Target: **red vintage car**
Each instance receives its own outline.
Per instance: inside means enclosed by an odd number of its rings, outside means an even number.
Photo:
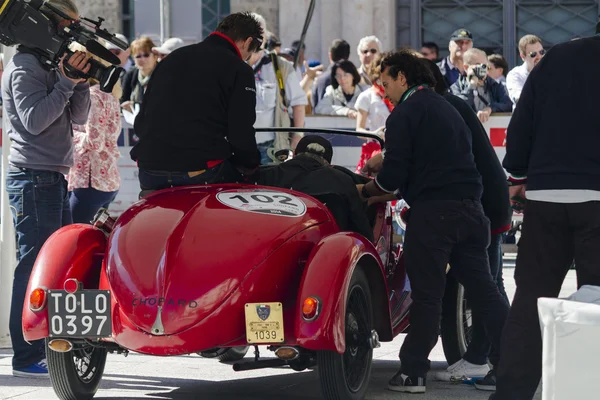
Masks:
[[[328,193],[311,196],[290,190],[241,184],[224,184],[172,188],[152,193],[129,208],[115,221],[102,210],[91,225],[77,224],[64,227],[50,237],[39,254],[29,283],[27,300],[23,312],[23,327],[26,340],[46,339],[50,378],[57,396],[63,400],[92,399],[101,380],[108,352],[126,354],[130,351],[159,356],[197,354],[233,362],[234,371],[283,366],[299,371],[317,366],[324,399],[358,400],[365,397],[370,375],[373,349],[409,329],[410,285],[405,272],[400,245],[393,242],[391,205],[379,204],[369,209],[375,240],[373,244],[357,233],[341,232],[330,209],[336,208],[337,195]],[[449,363],[457,361],[465,350],[469,335],[470,313],[459,286],[449,278],[442,337]],[[276,357],[262,358],[256,350],[254,358],[243,359],[250,346],[266,345]],[[346,132],[318,130],[322,134],[350,134]]]

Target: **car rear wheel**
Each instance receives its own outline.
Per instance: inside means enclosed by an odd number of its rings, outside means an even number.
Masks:
[[[373,315],[371,294],[366,274],[358,267],[354,272],[349,287],[346,302],[345,330],[346,348],[343,354],[332,351],[317,351],[317,363],[322,392],[325,400],[362,400],[365,396],[368,387],[371,370],[373,352],[371,343],[373,320]]]
[[[443,301],[443,305],[441,327],[441,335],[444,353],[446,357],[448,364],[451,365],[460,360],[466,351],[468,346],[471,341],[473,328],[472,311],[471,307],[465,296],[465,291],[463,286],[450,275],[448,275],[447,280],[446,289]]]
[[[77,347],[70,351],[65,353],[54,352],[47,345],[50,339],[46,339],[46,350],[49,374],[54,391],[61,400],[87,400],[92,399],[97,391],[103,374],[107,356],[107,351],[105,348],[89,346],[81,347]]]

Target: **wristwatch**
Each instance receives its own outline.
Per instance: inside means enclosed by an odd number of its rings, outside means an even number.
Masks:
[[[366,199],[372,197],[370,193],[366,190],[366,185],[367,184],[363,185],[361,192],[362,197]]]

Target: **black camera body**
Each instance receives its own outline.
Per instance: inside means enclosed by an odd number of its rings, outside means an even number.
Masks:
[[[98,81],[101,89],[105,92],[111,92],[122,72],[119,58],[95,40],[101,38],[106,40],[125,50],[128,46],[106,30],[99,28],[104,20],[100,17],[97,21],[86,19],[73,21],[72,18],[42,0],[0,0],[0,43],[6,46],[21,45],[20,49],[36,55],[42,64],[49,69],[57,68],[63,55],[65,55],[65,73],[72,78],[92,78]],[[113,65],[107,67],[97,60],[89,59],[90,70],[86,73],[69,68],[66,63],[73,53],[68,46],[74,41],[86,47],[86,50]],[[43,5],[66,20],[65,27],[57,26],[40,10]]]

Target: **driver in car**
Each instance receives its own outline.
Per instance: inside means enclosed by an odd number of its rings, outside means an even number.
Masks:
[[[365,207],[361,201],[356,189],[355,183],[349,175],[330,165],[333,155],[333,149],[331,143],[325,138],[313,135],[309,135],[300,140],[296,148],[295,157],[289,161],[275,166],[260,169],[252,180],[261,185],[292,189],[313,196],[332,194],[338,194],[344,201],[343,211],[338,207],[332,211],[341,230],[346,231],[351,231],[361,234],[372,242],[374,240],[372,228],[365,212]]]

